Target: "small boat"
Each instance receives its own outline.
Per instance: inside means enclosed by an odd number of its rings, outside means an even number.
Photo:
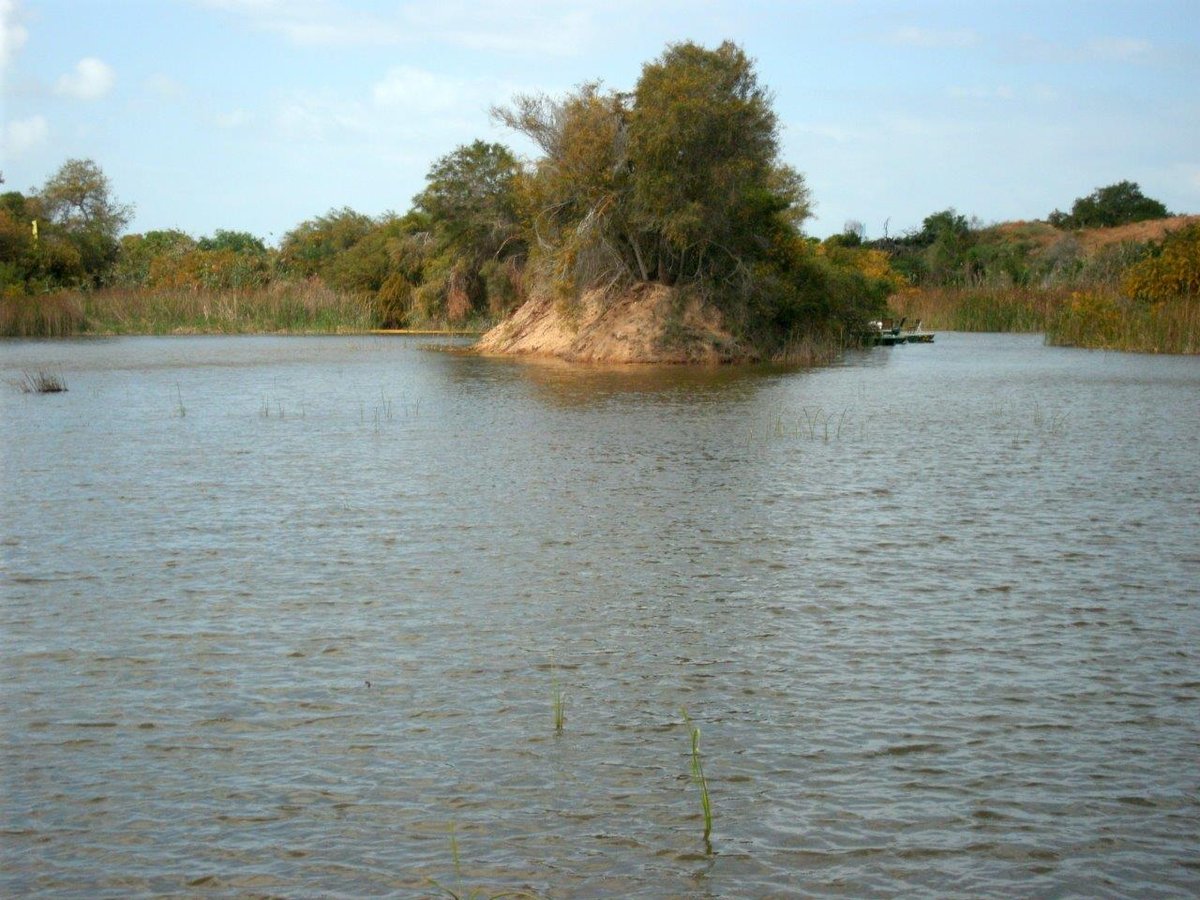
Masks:
[[[922,323],[919,319],[915,326],[906,330],[904,327],[907,317],[903,317],[898,323],[891,319],[876,320],[869,323],[867,328],[862,334],[863,344],[870,346],[889,346],[908,343],[932,343],[934,339],[934,333],[922,329]]]

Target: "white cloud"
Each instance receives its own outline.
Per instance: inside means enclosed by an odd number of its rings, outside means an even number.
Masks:
[[[0,0],[0,70],[4,69],[25,44],[28,38],[28,32],[17,20],[20,14],[20,10],[15,0]]]
[[[353,134],[360,135],[369,130],[370,120],[365,114],[361,103],[347,101],[331,94],[299,94],[284,103],[274,117],[274,126],[284,138],[323,141]]]
[[[101,98],[111,90],[116,78],[114,70],[101,60],[93,57],[87,57],[78,62],[73,72],[60,77],[56,86],[56,92],[62,95],[88,101]]]
[[[4,143],[6,153],[15,158],[27,155],[46,142],[49,134],[49,128],[46,119],[39,114],[26,119],[10,121],[4,125]]]
[[[947,91],[948,96],[954,99],[981,100],[989,100],[993,99],[1004,100],[1013,100],[1015,95],[1013,89],[1004,85],[993,87],[970,87],[956,86],[950,87]]]
[[[251,123],[254,119],[249,112],[239,108],[228,112],[217,114],[214,118],[214,122],[220,129],[236,129]]]
[[[336,0],[192,0],[199,5],[238,16],[258,29],[280,35],[292,43],[308,46],[400,46],[432,42],[470,49],[520,53],[537,52],[555,55],[573,55],[585,47],[591,31],[591,13],[576,6],[572,9],[558,9],[538,0],[416,0],[398,5],[393,13],[381,14],[368,13]]]
[[[592,16],[584,4],[563,4],[556,6],[533,0],[421,0],[407,4],[402,11],[406,32],[432,33],[445,43],[470,49],[522,53],[538,52],[558,56],[573,56],[585,47],[593,30]]]
[[[1034,36],[1026,35],[1014,50],[1019,60],[1060,64],[1112,63],[1131,64],[1161,63],[1170,58],[1170,52],[1164,52],[1148,40],[1129,37],[1100,37],[1073,45],[1048,41]]]
[[[1123,62],[1135,62],[1149,59],[1153,48],[1150,42],[1142,39],[1128,38],[1100,38],[1088,42],[1083,51],[1085,55],[1096,59]]]
[[[428,113],[457,110],[469,105],[481,105],[480,93],[466,82],[448,77],[441,77],[427,71],[407,66],[391,68],[372,88],[372,98],[376,105],[383,107],[398,107],[414,112]]]
[[[898,29],[890,35],[890,41],[897,44],[922,48],[965,48],[975,46],[979,43],[979,35],[971,29],[936,30],[913,26],[907,26]]]
[[[185,96],[186,90],[179,82],[167,75],[159,73],[151,76],[145,80],[144,85],[147,91],[160,98],[168,100],[178,100]]]
[[[197,5],[226,12],[246,20],[253,28],[281,35],[290,42],[302,45],[389,45],[399,43],[404,36],[396,23],[364,12],[342,8],[328,0],[194,0]]]
[[[486,111],[491,103],[506,99],[513,92],[497,82],[456,78],[409,66],[391,68],[370,87],[367,95],[347,96],[330,92],[297,94],[286,99],[274,116],[274,125],[283,135],[310,140],[336,140],[347,135],[383,138],[418,132],[425,136],[448,131],[456,133],[466,127],[476,127],[486,119]]]

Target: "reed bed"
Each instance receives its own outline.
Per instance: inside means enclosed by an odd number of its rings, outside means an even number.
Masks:
[[[83,329],[85,318],[82,296],[77,293],[69,292],[60,292],[52,294],[36,295],[0,296],[0,337],[60,337],[78,333]]]
[[[50,294],[0,297],[0,337],[60,337],[80,334],[125,335],[293,333],[304,334],[369,333],[378,330],[381,323],[377,302],[371,295],[336,291],[315,280],[276,281],[264,287],[252,289],[196,290],[191,288],[143,288],[115,287],[92,291],[67,291]],[[434,333],[479,333],[492,325],[487,319],[451,325],[441,321],[416,320],[410,324]]]
[[[1048,323],[1071,299],[1071,291],[1064,287],[1035,288],[1010,286],[1004,287],[950,287],[946,286],[905,290],[895,295],[888,301],[898,314],[907,318],[911,325],[920,320],[926,329],[975,332],[1009,332],[1032,333],[1045,331]]]
[[[106,334],[196,334],[365,332],[375,327],[374,311],[370,298],[333,291],[317,282],[280,282],[258,290],[195,291],[188,289],[110,289],[82,295],[87,332]]]
[[[1068,303],[1047,323],[1047,344],[1135,352],[1183,354],[1200,354],[1200,298],[1182,298],[1154,303],[1127,299],[1112,291],[1077,291]]]
[[[838,359],[846,348],[847,342],[844,335],[834,332],[797,332],[792,333],[780,349],[772,356],[770,361],[775,364],[791,366],[812,367],[827,365]]]

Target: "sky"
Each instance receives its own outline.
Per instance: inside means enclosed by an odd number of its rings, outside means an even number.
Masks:
[[[806,231],[821,238],[860,222],[869,239],[919,228],[924,217],[950,207],[983,223],[1041,218],[1100,187],[1128,179],[1173,212],[1200,213],[1200,2],[1196,0],[981,0],[945,2],[690,0],[0,0],[1,190],[37,191],[68,159],[92,159],[107,174],[117,199],[136,210],[128,231],[179,228],[199,238],[220,229],[251,232],[272,245],[304,221],[345,206],[372,216],[408,211],[434,160],[475,139],[503,142],[528,159],[534,148],[492,120],[488,110],[520,93],[564,94],[587,80],[631,91],[642,69],[671,43],[688,40],[711,46],[733,39],[755,60],[759,81],[771,90],[781,129],[781,159],[804,174],[816,204]]]

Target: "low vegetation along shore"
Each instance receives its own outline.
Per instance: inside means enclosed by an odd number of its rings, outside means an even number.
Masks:
[[[302,222],[273,247],[249,233],[221,229],[201,239],[177,230],[124,234],[133,210],[117,201],[105,174],[90,160],[69,160],[41,189],[0,194],[0,335],[29,337],[83,334],[341,333],[400,328],[485,331],[481,352],[553,355],[577,361],[652,362],[827,361],[860,338],[870,319],[900,315],[935,330],[1044,332],[1052,344],[1149,352],[1200,353],[1200,216],[1174,216],[1128,180],[1104,187],[1039,221],[984,225],[951,209],[933,213],[908,234],[869,240],[857,222],[823,241],[803,233],[812,203],[804,178],[779,158],[779,125],[749,56],[728,41],[714,49],[675,43],[646,65],[633,91],[609,91],[591,82],[564,96],[520,95],[492,112],[495,119],[530,140],[541,155],[522,161],[503,145],[474,141],[436,160],[408,213],[370,217],[344,207]]]
[[[925,280],[896,293],[888,300],[895,312],[930,329],[993,332],[1045,332],[1048,344],[1129,351],[1200,354],[1200,216],[1176,216],[1118,226],[1066,231],[1043,222],[1003,224],[966,233],[971,244],[952,277]]]

